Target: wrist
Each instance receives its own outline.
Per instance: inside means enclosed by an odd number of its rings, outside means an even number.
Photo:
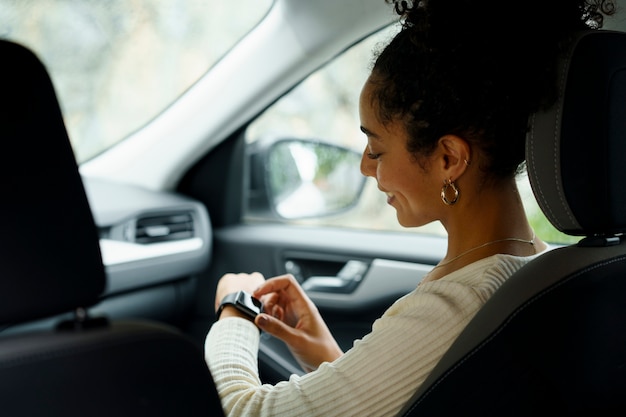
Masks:
[[[222,318],[235,317],[244,318],[251,321],[254,321],[254,319],[246,314],[237,309],[235,306],[231,305],[226,305],[222,308],[221,312],[217,318],[217,320],[224,319]]]

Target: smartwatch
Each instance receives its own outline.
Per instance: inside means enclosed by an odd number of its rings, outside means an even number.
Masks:
[[[245,291],[240,291],[228,294],[223,298],[216,314],[218,320],[224,307],[229,305],[234,307],[238,310],[246,315],[250,319],[253,321],[257,315],[263,311],[263,306],[262,302]]]

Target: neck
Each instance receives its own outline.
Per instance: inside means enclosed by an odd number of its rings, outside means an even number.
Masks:
[[[525,211],[513,180],[512,182],[489,188],[465,192],[458,205],[450,208],[448,217],[442,221],[448,232],[448,250],[446,255],[430,274],[432,279],[436,279],[476,261],[492,255],[500,253],[518,256],[529,256],[545,249],[545,244],[535,237],[526,217]]]
[[[464,188],[462,197],[457,205],[450,208],[448,215],[442,222],[448,233],[448,252],[445,258],[451,258],[471,248],[487,242],[511,237],[529,240],[533,237],[533,232],[528,222],[523,204],[519,195],[515,181],[512,179],[492,186],[484,185],[472,189],[471,185]]]
[[[517,243],[528,244],[534,248],[536,236],[533,234],[532,238],[528,240],[520,238],[511,237],[498,239],[491,241],[486,242],[479,245],[466,250],[455,256],[451,258],[446,260],[442,260],[435,268],[439,268],[451,264],[456,261],[463,257],[481,249],[493,245],[497,245],[511,242],[512,243]]]

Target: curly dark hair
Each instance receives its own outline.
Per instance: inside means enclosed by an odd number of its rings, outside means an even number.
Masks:
[[[501,0],[422,0],[418,2],[384,0],[392,4],[401,18],[401,30],[376,57],[370,79],[375,86],[372,99],[377,101],[380,119],[384,124],[394,120],[403,120],[409,137],[407,149],[415,155],[427,155],[434,150],[439,138],[446,134],[456,134],[482,150],[486,157],[480,168],[492,178],[508,178],[523,170],[525,140],[530,113],[554,102],[557,58],[576,31],[602,28],[603,16],[612,14],[616,8],[612,0],[551,0],[544,2],[507,2],[504,9]]]

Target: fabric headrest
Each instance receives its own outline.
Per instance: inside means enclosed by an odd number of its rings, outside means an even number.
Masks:
[[[529,179],[539,205],[550,222],[559,230],[570,235],[587,236],[610,236],[623,233],[626,229],[626,34],[608,31],[589,31],[581,33],[572,47],[569,58],[564,60],[559,81],[559,100],[550,110],[533,114],[527,140],[526,157]]]
[[[100,251],[98,234],[50,78],[38,58],[24,47],[7,41],[0,41],[2,97],[0,108],[0,188],[2,195],[0,210],[3,223],[0,239],[0,324],[7,324],[49,316],[94,304],[104,289],[105,277]]]

